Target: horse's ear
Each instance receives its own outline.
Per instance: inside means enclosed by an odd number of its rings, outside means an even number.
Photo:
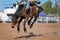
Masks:
[[[38,8],[41,9],[43,12],[43,8],[41,7]]]
[[[14,2],[13,4],[14,8],[16,5]]]
[[[20,3],[16,1],[19,6]]]

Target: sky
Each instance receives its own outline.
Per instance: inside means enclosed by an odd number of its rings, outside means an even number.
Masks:
[[[21,1],[19,0],[0,0],[0,11],[4,11],[2,10],[6,7],[12,6],[11,7],[14,5],[12,4],[16,2],[17,1]],[[42,4],[48,0],[39,0],[41,1],[41,5]],[[54,3],[54,0],[51,1]]]

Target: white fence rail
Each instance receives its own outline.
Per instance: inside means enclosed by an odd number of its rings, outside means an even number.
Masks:
[[[37,22],[44,23],[60,23],[60,17],[38,17]]]
[[[37,21],[35,22],[42,23],[60,23],[60,17],[38,17]],[[0,21],[3,21],[4,23],[5,19],[8,21],[10,20],[11,23],[11,20],[12,22],[11,18],[7,17],[9,16],[6,17],[7,16],[1,18],[0,16]],[[7,19],[5,18],[10,18],[9,19],[9,20]]]

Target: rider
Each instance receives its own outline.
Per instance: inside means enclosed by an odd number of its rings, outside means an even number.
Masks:
[[[31,1],[35,2],[37,7],[40,7],[40,2],[41,4],[40,0],[22,0],[22,2],[21,3],[25,5],[27,10],[27,13],[30,9],[30,1]]]

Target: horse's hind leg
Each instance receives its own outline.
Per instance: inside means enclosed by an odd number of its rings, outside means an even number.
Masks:
[[[34,20],[30,26],[31,29],[34,23],[35,23],[37,18],[36,19],[36,16]]]
[[[28,21],[28,25],[30,25],[31,19],[32,21],[33,15]]]
[[[24,18],[20,18],[18,24],[17,29],[18,33],[20,30],[19,26],[21,22],[23,19]]]
[[[25,25],[27,20],[24,20],[24,24],[23,22],[24,27],[24,31],[26,34],[26,29]]]
[[[26,26],[25,25],[27,21],[29,18],[29,16],[27,16],[25,20],[24,18],[24,24],[23,22],[24,27],[24,31],[26,34]]]

